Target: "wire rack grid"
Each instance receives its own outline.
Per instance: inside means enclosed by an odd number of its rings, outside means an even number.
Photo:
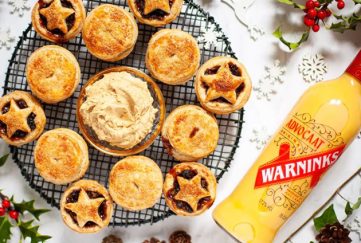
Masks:
[[[139,24],[139,36],[134,50],[127,58],[115,63],[104,62],[92,56],[87,50],[80,36],[62,45],[73,53],[79,61],[82,73],[82,81],[72,97],[55,105],[42,104],[47,117],[46,131],[59,127],[66,127],[79,132],[76,120],[76,102],[81,88],[91,76],[106,68],[119,65],[131,66],[147,73],[144,60],[148,42],[153,33],[160,29],[145,25]],[[210,15],[190,0],[185,0],[180,16],[173,23],[169,24],[164,28],[176,28],[190,33],[197,39],[203,35],[205,30],[211,30],[217,33],[217,42],[207,46],[203,41],[199,42],[201,53],[201,64],[213,57],[221,55],[235,57],[227,37],[223,33],[219,26]],[[243,110],[229,115],[217,116],[220,132],[218,147],[215,152],[200,162],[212,169],[218,181],[229,167],[239,142],[243,120]],[[38,36],[30,24],[20,38],[8,66],[4,89],[4,94],[17,90],[30,91],[26,81],[25,71],[27,58],[38,48],[51,43]],[[21,170],[22,174],[32,187],[52,206],[59,208],[59,203],[62,193],[67,187],[46,182],[38,173],[34,165],[33,151],[35,143],[31,143],[20,147],[10,147],[14,160]],[[154,223],[173,214],[167,206],[163,197],[154,207],[145,210],[134,212],[128,211],[118,206],[115,207],[112,224],[114,226],[140,225],[146,223]],[[182,86],[169,86],[158,82],[166,102],[166,108],[167,114],[178,106],[186,104],[198,104],[193,85],[193,79]],[[89,146],[90,166],[84,178],[96,180],[107,187],[108,175],[113,165],[121,158],[106,155]],[[177,162],[167,154],[159,136],[151,146],[141,154],[149,157],[156,161],[165,175]],[[105,3],[114,4],[129,9],[125,0],[89,0],[83,2],[88,12],[97,6]]]

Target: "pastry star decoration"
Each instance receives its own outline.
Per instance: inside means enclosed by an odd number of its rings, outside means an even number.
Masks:
[[[237,98],[236,89],[244,82],[244,78],[233,75],[229,68],[228,63],[224,63],[218,70],[216,74],[206,75],[202,75],[202,81],[206,83],[210,87],[207,91],[206,98],[206,102],[211,101],[216,99],[222,97],[232,104],[236,104]]]
[[[106,198],[102,198],[90,199],[88,195],[84,189],[81,189],[79,194],[78,201],[74,203],[69,203],[65,205],[65,208],[75,213],[79,227],[84,227],[85,224],[90,221],[95,223],[99,226],[103,226],[103,221],[99,215],[98,212],[99,207],[101,204],[105,199]]]
[[[144,14],[146,15],[156,10],[161,10],[167,13],[170,13],[170,8],[169,1],[167,0],[145,0]]]
[[[19,130],[20,130],[27,133],[31,132],[31,129],[28,124],[27,121],[28,116],[32,113],[33,109],[34,108],[27,107],[29,108],[20,109],[14,100],[12,99],[10,102],[10,106],[8,112],[0,115],[0,120],[7,125],[7,135],[10,139],[18,129]]]
[[[197,211],[198,203],[200,199],[210,196],[210,193],[201,186],[201,175],[197,175],[190,180],[188,180],[182,177],[177,177],[180,188],[180,191],[176,194],[175,198],[176,200],[180,200],[188,203],[193,210],[193,211]]]
[[[73,14],[75,11],[72,9],[63,7],[61,3],[61,0],[55,0],[46,8],[44,8],[40,10],[40,14],[44,16],[46,18],[47,22],[47,28],[50,30],[58,29],[64,33],[65,35],[68,31],[68,26],[67,28],[66,18]]]

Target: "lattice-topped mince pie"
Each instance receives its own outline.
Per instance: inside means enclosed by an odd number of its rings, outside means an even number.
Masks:
[[[248,100],[252,89],[252,86],[250,78],[244,66],[235,59],[228,57],[216,57],[209,60],[204,64],[202,65],[197,74],[195,84],[195,88],[198,99],[203,107],[209,111],[218,114],[228,114],[233,112],[242,108]]]
[[[70,51],[62,47],[54,45],[48,45],[40,48],[33,52],[27,61],[26,72],[27,81],[34,95],[46,103],[54,104],[69,98],[75,91],[80,81],[81,75],[80,68],[76,58]]]
[[[112,216],[113,210],[113,204],[106,188],[95,181],[91,180],[80,180],[73,184],[63,193],[60,204],[62,218],[66,225],[73,230],[82,233],[92,233],[97,232],[108,225]]]
[[[187,216],[194,216],[202,213],[211,207],[216,197],[216,189],[217,183],[214,174],[205,166],[196,162],[189,162],[185,163],[182,163],[175,166],[167,173],[163,188],[163,192],[166,200],[166,202],[170,209],[178,215]]]
[[[183,84],[192,78],[199,66],[200,58],[200,51],[197,42],[192,35],[180,30],[174,29],[163,29],[153,35],[149,42],[146,54],[146,66],[153,77],[164,83],[172,85],[178,85]]]
[[[86,11],[83,4],[82,0],[38,0],[34,6],[32,12],[32,23],[35,30],[41,37],[52,42],[60,43],[65,42],[69,40],[74,38],[81,32],[86,15]]]
[[[72,130],[65,128],[58,128],[46,132],[39,138],[34,151],[34,155],[35,165],[40,175],[47,181],[57,184],[66,184],[82,178],[89,167],[88,150],[88,146],[82,137]]]
[[[114,201],[119,205],[128,210],[140,210],[152,207],[160,198],[162,193],[163,177],[162,173],[158,165],[150,158],[143,156],[129,156],[116,163],[112,169],[109,176],[109,191]]]
[[[89,52],[98,58],[103,60],[112,62],[120,60],[128,56],[132,51],[135,45],[138,35],[138,26],[133,16],[126,10],[118,6],[110,4],[102,4],[91,11],[86,18],[82,34],[83,39]]]
[[[28,93],[23,91],[15,91],[0,98],[0,137],[6,142],[11,145],[18,146],[31,142],[38,138],[43,131],[45,126],[46,120],[45,114],[41,106],[35,98]]]
[[[217,122],[214,116],[209,113],[205,110],[198,106],[192,105],[183,105],[172,111],[166,119],[162,131],[162,137],[163,145],[171,156],[180,161],[196,161],[207,156],[215,150],[217,146],[219,135],[219,130]]]
[[[130,8],[139,22],[149,25],[157,27],[161,27],[171,22],[179,16],[183,4],[183,0],[128,0],[128,4]]]

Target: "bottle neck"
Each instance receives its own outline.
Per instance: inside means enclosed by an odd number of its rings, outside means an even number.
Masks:
[[[353,61],[346,70],[346,72],[356,78],[360,83],[361,81],[361,50],[360,50]]]

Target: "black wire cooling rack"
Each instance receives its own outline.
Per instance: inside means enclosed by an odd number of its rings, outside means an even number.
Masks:
[[[148,73],[145,66],[145,55],[148,42],[152,34],[160,28],[139,24],[139,36],[134,50],[127,58],[116,63],[110,63],[99,60],[88,52],[80,36],[67,43],[62,45],[73,53],[79,61],[82,73],[82,81],[72,97],[55,105],[42,104],[47,117],[47,122],[45,130],[49,130],[60,127],[64,127],[79,131],[76,119],[76,103],[81,87],[94,74],[106,68],[119,65],[124,65],[133,67]],[[225,55],[234,57],[228,38],[223,33],[221,29],[210,15],[190,0],[185,0],[180,16],[172,23],[164,27],[181,29],[191,34],[196,38],[200,40],[199,45],[201,52],[201,64],[215,56]],[[219,180],[229,167],[239,142],[243,120],[243,110],[229,115],[217,116],[220,132],[218,146],[215,152],[201,162],[211,169]],[[30,91],[26,81],[25,70],[27,59],[33,51],[40,47],[51,43],[39,37],[30,25],[23,33],[14,51],[8,67],[4,89],[4,94],[17,90]],[[22,174],[33,188],[52,206],[59,208],[59,203],[62,193],[67,187],[52,184],[44,181],[35,168],[33,155],[34,143],[30,143],[19,148],[11,147],[13,158],[21,170]],[[128,211],[118,206],[115,207],[112,224],[123,226],[157,222],[173,214],[167,206],[163,197],[153,208],[135,212]],[[158,82],[165,98],[167,114],[178,106],[185,104],[198,104],[192,80],[181,86],[170,86]],[[89,146],[90,166],[84,178],[96,180],[106,186],[108,181],[108,174],[112,167],[120,158],[106,155]],[[150,148],[141,153],[156,161],[165,175],[177,162],[166,153],[159,136]],[[125,0],[89,0],[83,2],[88,12],[100,4],[109,3],[128,8]],[[217,38],[210,43],[204,39],[210,36],[205,34],[206,30],[213,31]]]

